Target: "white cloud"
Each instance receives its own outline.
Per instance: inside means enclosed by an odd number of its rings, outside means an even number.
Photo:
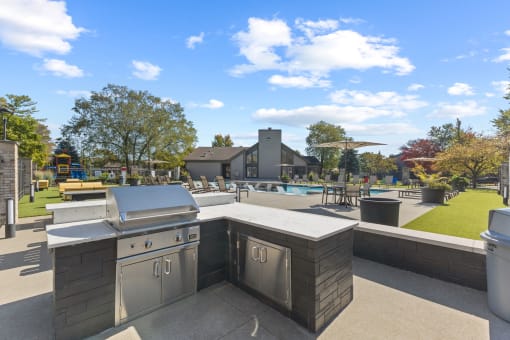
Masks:
[[[423,89],[425,86],[421,84],[415,83],[411,84],[407,89],[409,91],[417,91]]]
[[[490,98],[495,97],[495,94],[490,92],[486,92],[485,95],[486,97]]]
[[[505,35],[510,36],[510,30],[506,30],[504,33]]]
[[[250,64],[237,65],[231,70],[231,74],[236,76],[260,70],[277,69],[281,68],[279,65],[281,58],[274,50],[275,47],[282,46],[289,46],[291,43],[291,30],[284,21],[275,19],[270,21],[256,18],[249,18],[248,23],[249,27],[247,32],[242,31],[235,34],[233,38],[238,44],[240,48],[240,54],[247,58]]]
[[[80,97],[88,98],[91,96],[91,92],[86,90],[57,90],[56,93],[60,95],[63,95],[74,98],[82,98]]]
[[[500,50],[504,53],[503,54],[492,60],[495,62],[501,62],[510,61],[510,48],[503,48]]]
[[[495,90],[499,92],[502,95],[506,95],[509,91],[510,93],[510,82],[508,81],[492,81],[491,84]]]
[[[78,78],[84,76],[83,70],[78,67],[74,65],[67,64],[66,61],[57,59],[45,59],[42,65],[41,70],[50,72],[53,75],[58,77],[73,78]]]
[[[338,30],[338,21],[333,20],[305,21],[301,19],[296,20],[296,29],[294,33],[285,21],[277,19],[267,20],[256,18],[250,18],[248,22],[248,30],[236,33],[233,38],[240,48],[240,54],[246,58],[248,63],[234,66],[231,70],[232,75],[237,76],[263,70],[272,70],[287,71],[290,76],[327,77],[331,71],[345,69],[364,70],[377,67],[403,75],[412,72],[415,68],[408,59],[399,56],[399,49],[394,39],[388,39],[371,36],[366,36],[351,30]]]
[[[344,24],[360,24],[364,22],[366,22],[362,19],[356,18],[340,18],[339,21]]]
[[[350,79],[349,80],[350,83],[357,84],[361,83],[362,79],[360,77],[356,76],[355,76]]]
[[[343,128],[353,135],[357,134],[370,135],[384,135],[417,134],[421,133],[420,129],[408,123],[393,123],[371,124],[351,124],[347,123],[342,125]]]
[[[375,93],[367,91],[339,90],[330,94],[330,99],[335,103],[346,105],[373,107],[377,107],[381,109],[385,109],[397,111],[404,111],[415,110],[427,106],[427,103],[418,99],[418,96],[414,95],[399,95],[398,93],[390,91],[383,91]]]
[[[457,96],[460,95],[470,96],[475,94],[474,93],[472,88],[469,84],[456,82],[456,83],[447,89],[448,94]]]
[[[169,97],[162,97],[161,100],[163,102],[168,102],[172,104],[176,104],[179,102]]]
[[[200,107],[210,109],[218,109],[224,106],[224,103],[218,100],[214,99],[210,99],[208,103],[206,104],[202,104],[198,106]]]
[[[74,25],[72,21],[72,17],[67,14],[65,1],[34,0],[27,0],[23,1],[15,0],[2,0],[0,3],[0,39],[2,43],[12,49],[36,56],[41,56],[47,52],[61,54],[67,54],[71,49],[70,40],[77,39],[85,29]]]
[[[347,122],[352,123],[361,123],[370,119],[381,117],[401,117],[404,113],[390,110],[373,108],[374,107],[327,105],[319,105],[315,106],[308,106],[292,109],[260,108],[253,114],[253,118],[257,120],[263,120],[267,122],[293,126],[305,127],[315,122],[322,120],[329,122],[333,124],[343,125]]]
[[[186,40],[186,44],[187,48],[193,49],[196,47],[194,46],[203,42],[204,34],[204,32],[202,32],[197,36],[191,36]]]
[[[295,22],[296,27],[303,32],[309,38],[311,38],[318,34],[323,34],[337,29],[339,24],[337,20],[332,20],[306,21],[298,17]]]
[[[147,80],[156,80],[161,72],[162,70],[160,67],[149,62],[133,60],[132,65],[135,69],[132,74],[136,77],[140,79]]]
[[[277,85],[283,87],[310,88],[317,87],[322,88],[331,86],[331,82],[328,80],[320,79],[316,77],[294,76],[290,76],[288,77],[280,75],[272,75],[268,80],[269,84]]]
[[[473,100],[467,100],[462,102],[454,103],[438,103],[437,107],[428,117],[453,118],[459,118],[483,115],[487,113],[487,107],[479,106],[477,102]]]

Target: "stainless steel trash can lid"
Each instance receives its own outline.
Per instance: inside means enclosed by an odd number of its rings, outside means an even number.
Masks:
[[[503,235],[510,238],[510,208],[504,208],[491,210],[489,212],[488,230],[492,233],[496,233],[503,236]]]

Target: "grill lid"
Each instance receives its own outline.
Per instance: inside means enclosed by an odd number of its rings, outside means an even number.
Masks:
[[[107,219],[110,224],[119,229],[124,229],[150,226],[163,223],[167,223],[190,220],[194,219],[199,211],[199,206],[191,195],[188,190],[179,185],[162,185],[160,186],[142,186],[120,187],[110,188],[107,192]]]

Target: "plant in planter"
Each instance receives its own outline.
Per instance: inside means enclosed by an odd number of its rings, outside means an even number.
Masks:
[[[464,192],[469,184],[470,184],[469,180],[465,177],[455,175],[451,177],[450,183],[451,185],[454,190],[458,190],[459,191]]]
[[[290,181],[290,177],[286,174],[282,174],[282,176],[280,178],[281,182],[285,183],[289,183]]]
[[[431,174],[427,174],[422,166],[416,166],[413,171],[415,174],[425,186],[421,189],[422,197],[422,202],[427,203],[437,203],[441,204],[444,203],[445,192],[451,190],[451,186],[446,182],[447,179],[443,177],[440,177],[440,173]]]
[[[127,177],[126,182],[128,184],[131,186],[136,186],[141,184],[142,177],[138,175],[131,175]]]

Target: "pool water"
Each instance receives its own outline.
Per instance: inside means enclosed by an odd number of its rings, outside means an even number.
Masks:
[[[285,186],[283,186],[287,194],[288,193],[301,195],[314,194],[321,194],[324,187],[320,186],[312,186],[298,185],[288,184]],[[382,193],[387,192],[387,190],[370,188],[370,194],[372,195],[376,195]]]

